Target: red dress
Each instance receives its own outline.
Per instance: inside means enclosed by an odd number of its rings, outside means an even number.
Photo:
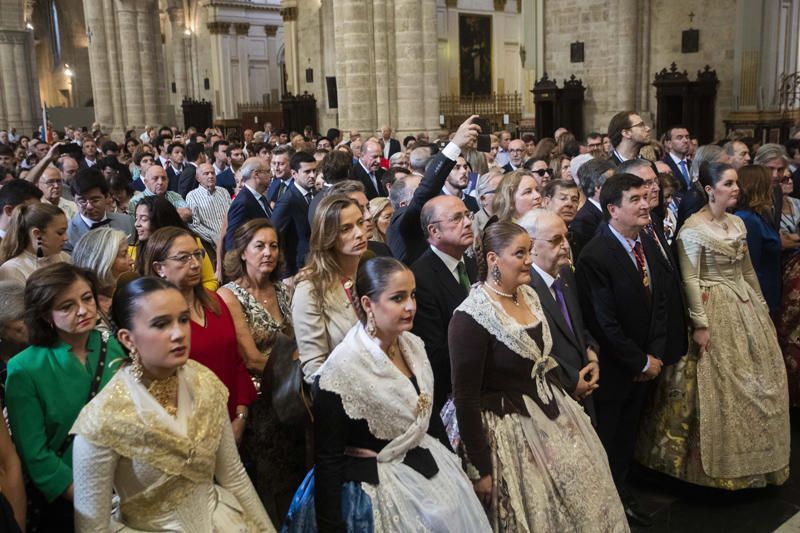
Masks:
[[[210,369],[225,384],[229,391],[228,409],[231,420],[235,417],[235,407],[241,405],[250,405],[257,397],[257,393],[247,370],[239,353],[234,323],[229,310],[223,300],[215,293],[208,291],[209,296],[216,300],[220,309],[219,314],[215,314],[211,309],[205,306],[206,327],[191,320],[191,346],[190,357]]]

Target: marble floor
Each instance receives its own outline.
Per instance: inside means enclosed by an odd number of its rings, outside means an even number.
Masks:
[[[790,478],[783,486],[732,493],[692,486],[642,468],[633,471],[633,485],[641,508],[652,515],[654,526],[647,528],[633,528],[634,533],[768,533],[776,531],[780,533],[800,533],[800,412],[792,412],[792,449]]]

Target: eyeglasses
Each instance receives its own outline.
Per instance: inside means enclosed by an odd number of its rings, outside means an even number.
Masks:
[[[82,207],[85,207],[90,204],[96,207],[100,205],[106,201],[105,197],[95,197],[86,199],[84,198],[76,197],[75,200],[78,205]]]
[[[537,174],[541,177],[543,177],[546,175],[552,175],[553,169],[551,168],[548,168],[544,169],[533,170],[530,172]]]
[[[507,151],[510,153],[522,153],[526,150],[517,148],[518,149],[511,149]]]
[[[629,128],[626,129],[632,129],[640,127],[647,127],[647,124],[643,121],[633,125]]]
[[[557,235],[549,239],[544,239],[538,238],[534,240],[542,241],[550,243],[554,247],[560,247],[564,242],[568,243],[571,237],[571,232],[567,232],[566,234]]]
[[[786,176],[781,179],[781,183],[786,183],[786,184],[794,182],[791,176]]]
[[[63,185],[63,180],[61,179],[50,179],[48,180],[44,180],[43,182],[46,186],[50,187],[61,186]]]
[[[446,219],[440,220],[435,220],[429,223],[434,224],[444,222],[452,224],[458,224],[462,222],[465,218],[471,221],[474,217],[474,213],[470,211],[465,211],[451,216]]]
[[[192,253],[178,254],[180,255],[166,257],[167,260],[172,260],[184,265],[188,264],[190,260],[194,260],[199,263],[201,263],[205,257],[205,250],[201,249]]]

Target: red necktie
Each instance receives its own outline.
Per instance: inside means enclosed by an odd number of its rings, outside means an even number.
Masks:
[[[633,251],[642,282],[649,296],[651,292],[650,282],[647,271],[647,265],[643,249],[640,241],[636,241],[633,247]]]

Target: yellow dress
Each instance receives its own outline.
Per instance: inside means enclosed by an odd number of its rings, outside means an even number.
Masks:
[[[735,215],[727,215],[727,226],[733,230],[726,235],[708,222],[708,210],[704,209],[688,219],[677,238],[679,258],[690,317],[694,327],[708,327],[710,335],[710,350],[699,358],[696,344],[692,344],[689,353],[678,363],[663,370],[642,420],[636,452],[637,460],[650,468],[695,484],[732,490],[784,483],[789,472],[790,433],[787,377],[775,331],[748,253],[744,223]]]
[[[219,283],[216,277],[213,266],[207,253],[203,258],[201,267],[202,283],[204,287],[210,291],[215,292],[219,288]],[[128,256],[135,262],[137,254],[136,246],[128,246]],[[203,250],[203,246],[201,240],[196,238],[197,245]]]

